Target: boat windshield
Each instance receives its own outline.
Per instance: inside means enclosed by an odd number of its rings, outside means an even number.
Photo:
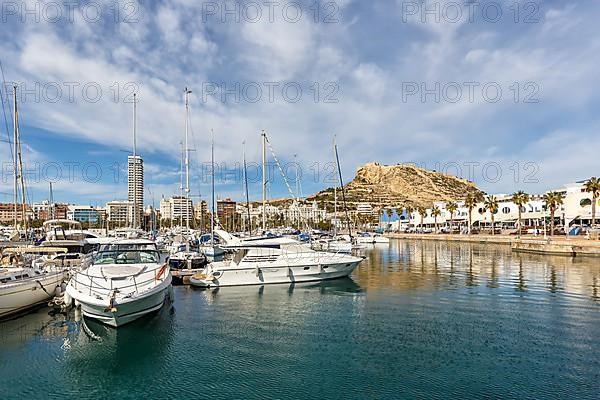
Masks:
[[[133,264],[156,263],[160,262],[160,256],[157,250],[109,250],[98,252],[94,259],[94,264]]]

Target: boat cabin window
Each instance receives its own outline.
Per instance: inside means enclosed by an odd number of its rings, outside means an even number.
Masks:
[[[152,263],[157,263],[161,260],[158,251],[154,250],[139,250],[131,249],[129,250],[114,250],[102,251],[97,254],[94,259],[94,264],[129,264]]]

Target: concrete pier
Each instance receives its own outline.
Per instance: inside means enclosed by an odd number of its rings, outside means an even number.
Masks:
[[[544,239],[541,237],[529,237],[525,236],[520,239],[513,235],[462,235],[440,234],[396,234],[392,233],[385,235],[391,238],[401,239],[422,240],[475,243],[504,244],[511,246],[512,251],[554,255],[574,256],[585,256],[600,257],[600,241],[587,239],[582,237],[555,237]]]

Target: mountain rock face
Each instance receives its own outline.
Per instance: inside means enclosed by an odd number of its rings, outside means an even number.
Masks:
[[[412,165],[397,165],[389,166],[376,163],[369,163],[359,167],[353,180],[345,186],[348,204],[350,209],[358,203],[369,203],[375,207],[390,207],[394,208],[399,206],[430,207],[434,201],[456,201],[464,199],[468,193],[482,193],[472,182],[449,175],[416,167]],[[333,199],[333,188],[329,188],[308,198],[310,201],[314,200],[329,207]],[[340,190],[338,190],[338,202],[342,201]]]

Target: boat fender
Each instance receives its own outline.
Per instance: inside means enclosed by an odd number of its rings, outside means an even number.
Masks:
[[[55,298],[56,297],[61,295],[62,291],[61,286],[56,286],[54,293]]]
[[[65,305],[67,306],[71,306],[73,301],[73,299],[68,292],[65,291],[63,295],[63,300]]]
[[[258,267],[256,267],[255,272],[256,277],[259,277],[261,273],[261,269]]]

